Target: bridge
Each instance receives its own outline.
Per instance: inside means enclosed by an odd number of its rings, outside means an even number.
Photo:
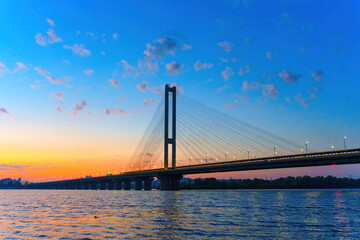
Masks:
[[[87,176],[83,178],[38,183],[34,183],[29,186],[35,189],[71,189],[132,190],[151,190],[154,178],[160,179],[160,190],[180,190],[180,181],[184,175],[236,171],[320,166],[331,165],[353,164],[360,163],[360,148],[354,149],[346,149],[345,138],[344,143],[345,150],[319,152],[309,148],[307,141],[304,148],[298,144],[278,135],[243,122],[223,113],[184,97],[180,98],[179,108],[182,114],[178,114],[176,101],[178,93],[175,86],[165,85],[164,104],[160,103],[145,133],[128,165],[130,171],[119,174],[96,177]],[[169,155],[172,159],[169,165]],[[177,136],[177,124],[178,126],[178,139]],[[162,167],[156,167],[158,163]],[[180,151],[176,151],[178,146]]]

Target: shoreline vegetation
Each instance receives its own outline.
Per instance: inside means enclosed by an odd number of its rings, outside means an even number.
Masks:
[[[214,178],[208,178],[186,179],[183,180],[180,185],[181,189],[329,189],[352,188],[360,188],[360,179],[356,179],[344,177],[345,178],[339,178],[332,176],[323,177],[323,176],[312,177],[308,176],[298,177],[293,177],[289,176],[289,177],[270,180],[256,178],[254,179],[237,179],[221,180]]]
[[[205,178],[195,178],[197,179],[185,178],[180,181],[180,188],[185,190],[198,189],[353,189],[360,188],[360,179],[354,179],[350,177],[339,178],[332,176],[323,177],[323,176],[312,177],[308,176],[298,177],[292,177],[290,176],[285,178],[269,179],[261,179],[257,178],[251,179],[227,179]],[[6,181],[0,180],[0,189],[31,189],[32,182],[22,182],[14,180],[5,182]],[[159,182],[157,179],[155,182],[155,189],[159,187]]]

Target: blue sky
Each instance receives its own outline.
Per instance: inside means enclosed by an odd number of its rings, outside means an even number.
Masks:
[[[309,140],[315,150],[329,150],[332,144],[338,149],[343,148],[343,136],[347,134],[349,147],[359,147],[360,137],[359,113],[360,104],[358,72],[360,45],[360,3],[356,1],[235,1],[82,1],[77,2],[51,1],[1,1],[0,9],[0,128],[4,133],[2,141],[14,147],[35,145],[39,148],[52,137],[59,139],[75,138],[69,149],[77,150],[76,143],[87,141],[92,144],[80,147],[79,152],[84,152],[99,141],[106,142],[99,150],[107,152],[109,160],[119,155],[124,160],[130,156],[160,99],[158,92],[167,83],[176,83],[186,95],[235,116],[240,119],[274,132],[300,143]],[[35,135],[34,142],[27,140],[29,135]],[[54,145],[60,156],[63,149]],[[8,164],[16,160],[7,159]],[[82,158],[81,153],[74,158]]]

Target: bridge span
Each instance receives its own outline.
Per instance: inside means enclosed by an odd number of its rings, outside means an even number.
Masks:
[[[134,182],[134,190],[151,190],[152,182],[155,178],[160,179],[160,190],[180,190],[180,181],[184,175],[207,173],[254,170],[286,168],[307,167],[333,165],[353,164],[360,163],[360,148],[355,149],[310,153],[304,154],[300,154],[241,160],[236,160],[224,162],[219,162],[186,166],[181,166],[173,168],[163,169],[165,168],[138,171],[128,172],[122,174],[107,176],[67,180],[32,184],[32,188],[47,189],[87,189],[130,190],[132,185],[131,182]]]

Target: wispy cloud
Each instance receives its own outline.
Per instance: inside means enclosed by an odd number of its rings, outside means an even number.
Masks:
[[[127,99],[123,96],[120,96],[119,99],[119,101],[123,102],[124,101]]]
[[[109,79],[109,81],[113,87],[117,88],[118,86],[119,88],[119,82],[117,80],[113,79]]]
[[[177,95],[179,95],[183,93],[184,92],[184,88],[178,84],[177,83],[176,83],[169,84],[173,87],[177,87],[176,88]]]
[[[245,67],[247,68],[240,68],[239,72],[237,73],[241,76],[246,73],[249,72],[250,72],[251,68],[252,67],[248,65],[248,66]]]
[[[0,72],[7,72],[8,70],[8,69],[1,61],[0,63]]]
[[[0,108],[0,114],[9,114],[9,112],[4,108]]]
[[[146,50],[144,51],[145,57],[145,58],[150,59],[156,59],[156,60],[165,58],[168,55],[173,55],[174,57],[177,48],[177,44],[175,40],[175,39],[167,37],[161,37],[156,40],[154,44],[150,43],[146,44]]]
[[[46,42],[50,44],[60,42],[62,41],[62,39],[56,35],[53,29],[49,29],[47,32],[47,33],[49,37],[48,41]]]
[[[45,20],[49,23],[50,27],[54,27],[55,24],[54,21],[49,18]]]
[[[25,69],[26,71],[27,67],[21,62],[16,62],[17,66],[13,71],[13,73],[15,73],[21,70],[21,69]]]
[[[317,97],[315,93],[318,92],[320,92],[319,88],[315,87],[311,88],[307,91],[310,93],[309,99],[313,99]]]
[[[82,72],[88,76],[92,76],[94,72],[94,70],[88,69],[87,69]]]
[[[301,75],[299,74],[300,75],[295,75],[290,72],[286,70],[282,70],[284,71],[279,72],[280,79],[281,77],[285,83],[288,83],[293,84],[297,82]]]
[[[4,164],[0,164],[0,171],[8,171],[12,170],[17,171],[21,171],[25,168],[30,167],[28,166],[20,165]]]
[[[83,100],[81,100],[80,104],[76,103],[72,106],[74,106],[74,110],[71,112],[75,115],[76,115],[83,110],[83,108],[87,106],[87,102]]]
[[[273,84],[266,84],[262,86],[263,88],[263,95],[266,96],[270,96],[272,98],[276,98],[278,96],[278,92],[275,85]]]
[[[121,108],[106,108],[104,109],[105,115],[110,115],[114,116],[119,115],[129,115],[130,113]]]
[[[194,67],[195,71],[198,71],[202,69],[209,69],[213,67],[215,65],[212,63],[201,63],[199,60],[195,62]]]
[[[87,57],[91,55],[91,51],[84,48],[86,46],[83,44],[79,44],[81,45],[75,44],[73,46],[65,45],[62,47],[65,49],[69,49],[73,51],[73,53],[84,57]]]
[[[229,85],[230,84],[225,84],[227,85],[222,86],[218,88],[217,87],[217,92],[219,92],[227,89]]]
[[[55,79],[57,78],[50,76],[45,77],[50,81],[50,83],[59,84],[63,84],[65,83],[61,80],[59,79]]]
[[[259,87],[261,85],[257,82],[250,82],[250,83],[247,81],[243,81],[242,88],[242,89],[246,91],[250,89],[254,89]]]
[[[156,101],[156,99],[152,98],[145,98],[143,104],[144,102],[144,106],[148,105],[149,104],[157,102]]]
[[[270,61],[272,58],[272,53],[268,51],[266,54],[266,56]]]
[[[50,73],[46,70],[40,67],[35,67],[34,69],[41,74],[45,75],[49,75]]]
[[[223,106],[226,108],[235,108],[238,104],[239,101],[236,99],[235,98],[234,103],[230,104],[224,104]]]
[[[60,92],[59,93],[55,93],[53,94],[56,98],[60,100],[63,99],[64,93]]]
[[[137,84],[137,87],[139,90],[144,92],[148,90],[149,88],[150,83],[145,81],[141,84]]]
[[[49,23],[50,27],[50,28],[47,32],[48,38],[46,38],[40,33],[38,33],[35,35],[36,43],[43,46],[46,46],[46,44],[51,44],[59,42],[63,41],[62,40],[59,36],[57,36],[54,30],[55,23],[54,22],[54,21],[48,18],[48,19],[45,20]]]
[[[183,67],[183,65],[177,62],[173,61],[172,62],[165,65],[165,66],[167,70],[167,74],[172,75],[177,75],[181,72],[180,71]]]
[[[230,42],[226,41],[221,42],[217,43],[218,46],[222,48],[224,48],[222,49],[226,52],[231,52],[234,46],[234,44]]]
[[[226,67],[225,70],[222,71],[221,74],[225,81],[229,81],[228,80],[230,76],[234,75],[234,74],[233,70],[229,67]]]
[[[296,96],[295,97],[296,101],[305,108],[309,107],[308,106],[308,105],[303,98],[301,93],[300,93]]]
[[[38,33],[35,35],[36,43],[43,46],[46,46],[46,40],[42,35],[41,33]]]
[[[164,91],[163,91],[158,87],[151,87],[151,91],[155,93],[159,96],[161,97],[164,96]]]
[[[124,69],[123,76],[124,78],[130,75],[131,75],[132,71],[133,73],[133,68],[126,60],[122,59],[120,62],[122,65]]]
[[[181,50],[185,51],[188,50],[192,49],[192,45],[188,44],[183,44],[183,47],[182,45]]]
[[[112,34],[113,40],[118,40],[118,33],[114,33]]]
[[[316,70],[318,71],[310,71],[310,74],[311,72],[313,78],[317,81],[321,81],[324,80],[323,72],[320,70]]]

